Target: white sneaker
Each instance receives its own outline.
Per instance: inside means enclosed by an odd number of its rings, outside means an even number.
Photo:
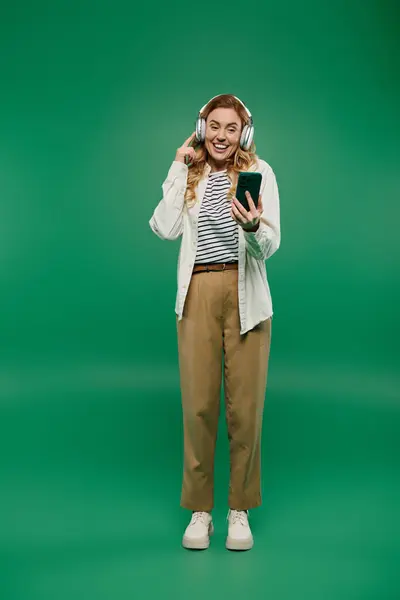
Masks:
[[[208,549],[210,542],[210,535],[212,535],[214,531],[211,514],[201,511],[193,512],[191,520],[185,531],[182,542],[183,547],[190,549]]]
[[[228,528],[228,535],[226,541],[226,548],[230,550],[250,550],[253,546],[253,536],[248,521],[248,511],[231,510],[230,508],[227,519],[229,523]]]

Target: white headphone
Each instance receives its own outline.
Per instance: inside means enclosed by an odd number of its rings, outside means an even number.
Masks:
[[[254,128],[252,116],[250,112],[240,99],[235,96],[233,97],[240,102],[240,103],[245,109],[249,118],[249,124],[244,125],[241,135],[240,142],[240,146],[243,150],[247,151],[250,147],[252,143],[254,136]],[[215,96],[208,101],[200,110],[196,122],[196,138],[198,142],[204,142],[205,138],[206,126],[206,122],[202,114],[203,111],[206,107],[213,99],[219,96]]]

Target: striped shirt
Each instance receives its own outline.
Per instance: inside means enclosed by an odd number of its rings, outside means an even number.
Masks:
[[[198,240],[195,264],[225,263],[238,261],[238,225],[230,215],[231,204],[227,199],[227,193],[232,184],[224,170],[209,174],[206,188],[200,209],[198,220]]]

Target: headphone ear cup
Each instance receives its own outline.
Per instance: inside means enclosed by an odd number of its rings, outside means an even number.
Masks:
[[[205,119],[201,117],[198,117],[196,121],[196,138],[198,142],[204,142],[205,138],[205,134],[206,126]]]
[[[243,150],[248,151],[252,143],[254,135],[254,129],[253,125],[245,125],[242,132],[240,142],[240,146]]]
[[[242,149],[246,150],[246,144],[248,132],[248,125],[245,125],[243,128],[241,135],[240,142],[240,146]]]

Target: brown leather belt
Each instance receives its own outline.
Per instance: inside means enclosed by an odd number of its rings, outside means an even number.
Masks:
[[[238,269],[238,262],[231,263],[224,263],[202,264],[195,264],[192,273],[202,272],[217,271],[230,270],[234,269]]]

